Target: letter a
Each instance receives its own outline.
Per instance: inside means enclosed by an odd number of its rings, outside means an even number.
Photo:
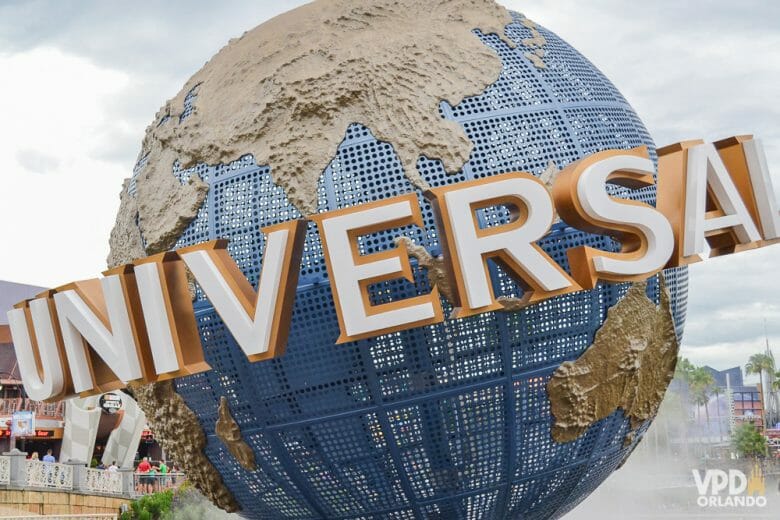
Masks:
[[[658,150],[658,190],[657,207],[669,220],[675,232],[675,249],[667,267],[681,266],[700,261],[705,250],[704,241],[709,244],[711,257],[757,247],[761,238],[749,212],[714,145],[698,140],[669,145]]]
[[[763,240],[762,246],[780,240],[780,214],[762,143],[760,139],[754,139],[750,136],[735,136],[714,143],[754,221],[758,224]]]

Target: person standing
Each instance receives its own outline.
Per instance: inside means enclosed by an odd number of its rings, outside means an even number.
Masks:
[[[154,493],[159,491],[158,467],[154,465],[151,465],[148,475],[149,483],[152,492]]]
[[[46,465],[45,478],[46,482],[50,485],[54,484],[53,477],[54,473],[50,464],[56,463],[56,459],[53,455],[51,449],[48,449],[42,460]]]
[[[173,487],[178,486],[176,485],[180,484],[179,480],[181,471],[175,464],[172,465],[170,480]]]
[[[56,463],[56,459],[53,455],[52,449],[48,449],[46,455],[42,458],[43,462],[50,463]]]
[[[151,465],[148,460],[148,457],[144,457],[137,467],[136,472],[139,476],[139,492],[143,494],[151,493],[152,491],[153,478],[149,478],[149,473],[151,469]]]
[[[159,469],[160,478],[159,476],[160,482],[160,488],[165,490],[168,486],[168,477],[167,479],[168,467],[162,459],[158,467]]]
[[[112,461],[111,465],[108,466],[107,471],[114,473],[118,472],[118,466],[116,465],[116,461]]]

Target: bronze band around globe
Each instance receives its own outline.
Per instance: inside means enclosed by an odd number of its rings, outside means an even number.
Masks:
[[[706,144],[701,141],[682,142],[659,149],[657,207],[608,195],[608,183],[634,190],[654,185],[654,166],[645,147],[598,152],[573,163],[559,173],[551,190],[532,174],[516,172],[430,189],[424,194],[434,208],[442,244],[444,273],[455,319],[502,309],[505,305],[496,298],[487,271],[487,259],[493,260],[525,289],[519,307],[560,295],[594,288],[598,282],[643,281],[665,268],[699,262],[707,244],[713,257],[775,243],[780,237],[780,218],[760,142],[746,135]],[[151,256],[104,272],[104,278],[73,282],[16,305],[8,314],[22,377],[29,396],[39,400],[84,397],[124,387],[130,382],[154,382],[207,371],[188,285],[188,268],[250,362],[264,361],[284,354],[297,285],[305,232],[305,218],[263,228],[267,237],[257,292],[227,252],[227,240],[215,240]],[[429,293],[376,305],[370,302],[371,285],[400,277],[413,282],[407,241],[398,241],[395,248],[368,255],[361,254],[358,237],[409,225],[423,226],[418,196],[412,193],[311,216],[319,230],[341,333],[334,343],[343,343],[445,321],[438,286]],[[567,224],[587,232],[612,236],[623,244],[619,253],[580,246],[568,250],[569,274],[535,243],[549,232],[557,212]],[[498,206],[507,207],[513,216],[508,223],[482,228],[475,217],[479,209]]]

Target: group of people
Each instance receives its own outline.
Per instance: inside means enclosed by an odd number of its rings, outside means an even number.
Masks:
[[[108,466],[107,466],[101,461],[96,467],[96,469],[106,470],[110,472],[116,472],[120,469],[119,468],[116,463],[116,461],[112,461],[112,463]]]
[[[136,492],[143,494],[148,494],[160,491],[172,487],[176,484],[175,477],[170,476],[171,472],[165,462],[161,460],[154,464],[148,457],[144,457],[140,462],[136,468],[136,473],[138,476],[136,483]],[[178,473],[177,467],[173,466],[173,473]]]
[[[180,471],[174,465],[171,471],[163,459],[155,463],[147,457],[143,457],[137,466],[135,471],[136,475],[136,492],[140,494],[149,494],[164,490],[175,486],[179,483],[176,481]],[[29,460],[37,461],[41,460],[45,463],[57,463],[56,457],[53,454],[52,449],[48,449],[46,454],[40,459],[37,450],[30,455]],[[110,472],[118,472],[119,468],[115,460],[108,466],[101,462],[95,466],[97,461],[93,460],[93,467]]]
[[[42,462],[49,463],[56,463],[56,458],[54,457],[52,449],[48,449],[46,455],[43,455]],[[33,451],[29,459],[35,461],[41,460],[37,451]]]

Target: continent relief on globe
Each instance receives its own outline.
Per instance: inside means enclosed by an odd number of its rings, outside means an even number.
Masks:
[[[317,180],[330,162],[349,125],[358,122],[370,128],[377,138],[392,142],[410,180],[418,187],[427,187],[415,169],[419,155],[440,159],[448,171],[457,171],[467,161],[473,145],[457,122],[442,119],[438,107],[443,100],[454,106],[468,96],[477,95],[497,79],[502,69],[500,58],[473,34],[474,29],[498,35],[509,47],[516,44],[504,36],[504,27],[513,21],[508,11],[491,0],[458,0],[441,3],[434,10],[426,3],[411,0],[356,2],[341,0],[314,2],[274,18],[230,42],[187,82],[179,94],[165,104],[147,129],[138,161],[140,168],[132,195],[127,180],[120,194],[120,207],[110,239],[109,268],[169,250],[196,216],[209,188],[196,174],[183,184],[172,174],[174,166],[227,163],[251,153],[257,164],[269,164],[274,181],[305,216],[316,212]],[[224,510],[233,511],[239,507],[204,452],[206,440],[195,414],[176,393],[171,380],[147,385],[133,385],[135,396],[170,455],[181,462],[195,486]],[[535,32],[535,41],[524,42],[537,66],[543,66],[543,38]],[[196,95],[197,103],[188,110],[188,102]]]
[[[627,444],[633,440],[635,432],[644,422],[655,417],[668,386],[673,377],[679,348],[669,295],[661,275],[660,300],[658,307],[647,297],[647,282],[634,283],[623,298],[608,311],[607,318],[596,334],[592,345],[575,361],[564,361],[555,371],[547,386],[554,423],[552,429],[552,438],[557,442],[563,443],[575,440],[585,433],[590,426],[619,409],[629,418],[632,430],[624,438]],[[452,284],[441,256],[435,257],[405,237],[398,237],[396,243],[403,242],[421,267],[427,268],[429,283],[439,288],[441,296],[452,302]],[[504,306],[503,311],[519,311],[527,304],[520,298],[502,296],[497,299]],[[554,164],[541,176],[554,179]]]
[[[434,9],[426,3],[412,0],[357,2],[340,0],[310,3],[268,21],[229,43],[189,80],[176,97],[166,103],[146,132],[139,158],[145,165],[137,178],[135,202],[126,197],[118,215],[117,234],[128,242],[112,241],[112,259],[132,251],[169,249],[194,217],[207,189],[196,175],[183,186],[170,174],[176,162],[183,168],[204,164],[228,163],[250,153],[257,164],[270,165],[272,178],[304,216],[316,212],[317,180],[328,165],[350,124],[359,123],[369,128],[377,139],[392,143],[407,176],[417,187],[428,187],[417,171],[417,160],[421,155],[441,160],[448,173],[458,171],[467,160],[474,146],[459,123],[442,118],[439,111],[441,101],[457,106],[465,97],[477,95],[498,79],[503,66],[497,54],[478,39],[472,31],[497,34],[510,48],[516,45],[504,35],[504,27],[513,21],[508,11],[491,0],[461,0],[438,3]],[[187,114],[185,101],[197,94],[197,102]],[[145,243],[130,229],[138,227]],[[539,46],[539,41],[528,42],[529,48]],[[130,219],[135,209],[139,220]]]
[[[632,283],[626,295],[610,309],[602,326],[596,333],[593,344],[575,361],[564,361],[555,371],[547,386],[554,422],[551,435],[556,442],[568,442],[577,439],[593,424],[620,409],[630,420],[632,431],[626,437],[627,442],[633,439],[634,431],[646,421],[654,417],[674,374],[678,350],[678,344],[668,291],[662,282],[660,289],[660,305],[656,306],[646,295],[647,282]]]
[[[479,94],[498,79],[503,64],[496,53],[480,41],[473,31],[496,35],[511,48],[517,45],[504,35],[504,28],[513,21],[508,11],[491,0],[455,0],[431,5],[411,0],[355,2],[335,0],[314,2],[274,18],[228,43],[158,113],[144,136],[135,179],[126,181],[120,195],[120,208],[110,240],[109,268],[171,249],[201,208],[210,187],[194,173],[184,184],[172,174],[175,168],[184,169],[201,164],[227,164],[251,153],[257,165],[269,165],[272,178],[305,217],[317,212],[317,183],[352,123],[368,127],[377,139],[391,143],[410,182],[421,191],[429,187],[416,168],[420,156],[440,160],[446,172],[457,172],[469,158],[473,145],[461,125],[440,115],[441,102],[455,106],[467,97]],[[555,441],[564,442],[580,436],[589,425],[620,407],[632,419],[632,427],[655,413],[667,383],[665,368],[656,378],[657,366],[673,367],[676,356],[676,340],[667,297],[662,298],[660,311],[643,295],[644,285],[634,287],[610,313],[593,346],[575,363],[563,364],[550,383],[550,398],[556,422],[553,430]],[[193,484],[217,505],[231,512],[239,506],[204,452],[207,440],[195,414],[176,392],[172,380],[146,385],[133,384],[134,394],[168,453],[182,464]],[[218,436],[246,469],[256,464],[225,402],[220,405]],[[545,39],[525,17],[521,22],[533,36],[522,41],[523,55],[537,68],[545,68]],[[448,282],[440,261],[421,249],[409,249],[429,270],[429,277],[446,298]],[[518,310],[522,305],[511,299],[504,302],[505,310]],[[608,343],[616,340],[622,349]]]

